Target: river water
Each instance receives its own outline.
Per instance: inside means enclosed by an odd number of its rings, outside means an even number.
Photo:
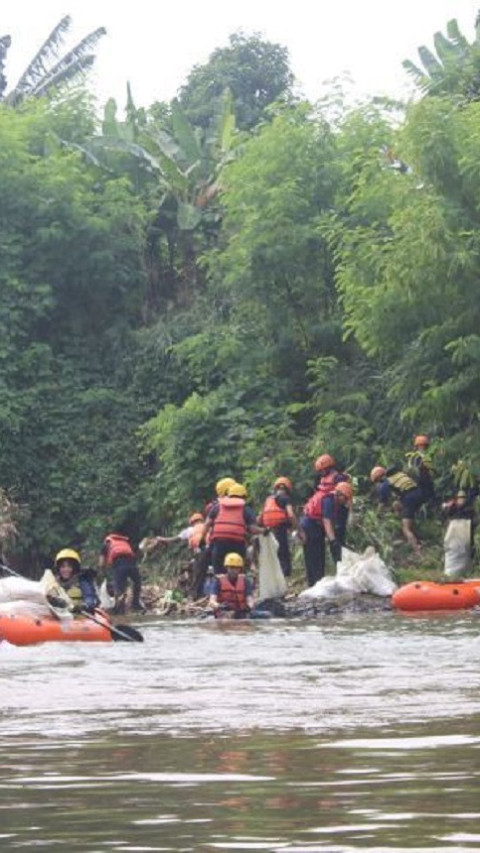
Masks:
[[[394,614],[330,617],[318,622],[275,621],[242,623],[176,622],[147,619],[139,623],[146,643],[53,643],[21,648],[0,644],[0,850],[81,851],[281,851],[285,853],[347,853],[351,851],[480,851],[480,612],[416,618]]]

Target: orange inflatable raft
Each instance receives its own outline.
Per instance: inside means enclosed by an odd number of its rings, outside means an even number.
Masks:
[[[438,583],[427,581],[415,581],[401,587],[392,595],[392,603],[395,608],[402,611],[442,611],[470,609],[480,604],[480,579],[476,579],[454,583]]]
[[[87,618],[79,618],[64,620],[60,620],[53,617],[38,618],[26,615],[8,615],[0,614],[0,638],[18,646],[23,646],[52,641],[70,641],[111,642],[113,638],[109,621],[103,617],[97,616],[95,622]]]

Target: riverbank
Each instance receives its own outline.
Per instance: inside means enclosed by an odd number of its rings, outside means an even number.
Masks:
[[[297,592],[289,591],[283,599],[272,599],[261,602],[261,609],[270,611],[273,617],[282,618],[315,618],[319,616],[340,616],[347,613],[384,613],[392,610],[391,596],[379,596],[366,593],[356,593],[346,592],[333,597],[312,599],[300,596]],[[207,597],[196,600],[184,595],[173,589],[157,584],[146,584],[142,592],[142,600],[147,614],[172,618],[193,618],[202,619],[210,614]]]
[[[274,616],[289,618],[313,618],[324,615],[332,616],[350,613],[384,613],[392,610],[391,596],[380,596],[367,593],[343,593],[339,595],[311,600],[300,595],[306,588],[305,570],[299,549],[293,551],[293,574],[288,580],[288,589],[284,598],[265,603]],[[207,598],[195,600],[183,591],[182,582],[188,575],[189,564],[184,555],[171,556],[164,565],[142,565],[144,579],[142,598],[148,614],[178,618],[205,618],[209,611]],[[443,568],[443,551],[439,542],[424,546],[420,554],[414,554],[402,541],[395,541],[385,552],[383,557],[390,567],[392,579],[400,586],[413,580],[437,580],[441,577]],[[333,569],[328,574],[333,577]]]

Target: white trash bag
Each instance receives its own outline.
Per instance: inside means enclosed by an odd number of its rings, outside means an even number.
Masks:
[[[453,581],[457,580],[466,575],[471,567],[471,519],[454,519],[449,522],[444,538],[444,574]]]
[[[36,619],[42,619],[51,617],[52,613],[50,607],[45,603],[41,603],[34,601],[28,601],[20,599],[6,602],[0,602],[0,615],[27,616]]]
[[[68,595],[61,587],[51,570],[45,570],[39,582],[18,576],[0,579],[0,603],[3,613],[38,616],[42,618],[54,612],[57,617],[62,619],[71,618],[70,607],[72,603]],[[65,601],[65,608],[52,608],[46,599],[49,593]]]
[[[361,555],[347,548],[342,547],[342,561],[337,564],[336,575],[324,577],[313,586],[308,588],[300,593],[299,597],[312,598],[333,598],[347,594],[369,593],[383,597],[391,596],[397,587],[391,575],[391,571],[376,552],[371,545]]]
[[[258,559],[259,575],[259,601],[281,598],[284,596],[287,589],[287,583],[278,558],[278,543],[274,535],[270,532],[268,535],[259,537],[259,555]]]
[[[349,573],[360,592],[368,593],[382,597],[387,597],[393,594],[398,587],[393,579],[391,571],[372,546],[369,546],[362,555],[355,554],[355,560],[350,563]],[[342,552],[342,562],[337,569],[344,566],[343,554]]]
[[[100,606],[103,610],[109,610],[114,608],[115,604],[115,599],[109,594],[107,586],[107,581],[108,580],[104,579],[98,591]]]
[[[45,604],[45,593],[44,588],[41,582],[29,580],[21,577],[13,576],[0,579],[0,602],[9,602],[21,600],[34,603]]]

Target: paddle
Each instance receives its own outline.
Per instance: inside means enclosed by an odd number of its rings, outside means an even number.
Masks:
[[[106,625],[103,621],[98,619],[86,610],[83,609],[79,611],[83,617],[89,619],[97,624],[107,628],[110,632],[114,641],[121,640],[131,642],[144,642],[144,637],[137,629],[132,626],[124,624],[118,626]]]

